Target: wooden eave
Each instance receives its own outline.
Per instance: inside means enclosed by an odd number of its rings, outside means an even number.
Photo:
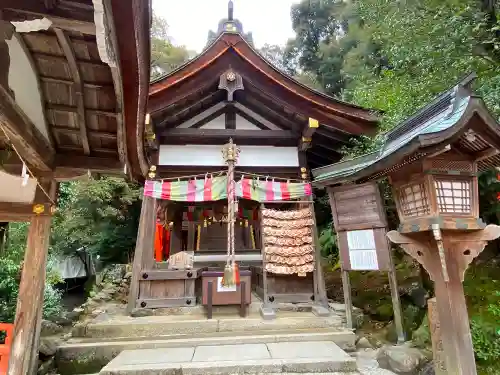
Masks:
[[[164,108],[166,103],[172,103],[168,99],[175,92],[176,96],[189,95],[187,90],[179,93],[178,89],[186,80],[193,81],[198,77],[205,76],[204,72],[209,71],[213,74],[221,73],[231,67],[248,80],[257,82],[267,92],[270,88],[281,96],[292,99],[292,105],[298,113],[303,112],[307,114],[316,116],[321,121],[337,127],[351,134],[375,134],[377,118],[372,111],[339,101],[306,87],[275,68],[253,49],[239,34],[224,33],[200,55],[172,73],[152,83],[149,90],[150,102],[150,109],[152,113],[160,111]]]
[[[46,18],[53,22],[48,29],[14,34],[25,52],[37,77],[38,87],[28,88],[39,91],[48,135],[48,140],[33,130],[17,131],[9,136],[25,146],[16,147],[25,161],[40,175],[68,176],[68,178],[92,171],[116,174],[127,170],[129,176],[139,178],[147,173],[148,167],[145,157],[143,141],[143,131],[149,81],[149,31],[151,19],[151,5],[149,1],[133,0],[103,0],[105,30],[96,27],[93,0],[73,0],[61,2],[50,2],[23,0],[5,0],[0,3],[0,20],[16,22]],[[116,58],[116,65],[101,62],[98,39],[104,40]],[[26,119],[26,115],[18,107],[17,116]],[[6,93],[11,91],[3,84]],[[15,165],[6,165],[11,169]]]

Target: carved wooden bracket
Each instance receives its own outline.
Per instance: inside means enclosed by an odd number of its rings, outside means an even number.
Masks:
[[[223,89],[227,91],[228,95],[227,100],[233,102],[234,92],[238,90],[244,90],[243,80],[241,76],[233,70],[231,68],[220,76],[219,89]]]
[[[471,232],[442,231],[442,240],[445,254],[446,255],[444,268],[451,262],[456,262],[458,269],[460,280],[463,282],[466,270],[470,264],[484,249],[488,242],[500,237],[500,226],[494,225],[488,225],[485,229]],[[436,277],[439,273],[443,274],[443,270],[437,244],[432,233],[427,232],[423,232],[412,234],[402,234],[397,231],[390,231],[387,235],[390,241],[401,246],[405,252],[420,263],[426,270],[429,274],[432,280],[436,282]]]

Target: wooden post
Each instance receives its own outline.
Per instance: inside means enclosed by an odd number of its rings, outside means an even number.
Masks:
[[[391,269],[388,273],[388,277],[390,286],[391,294],[394,316],[394,321],[397,334],[397,340],[398,344],[403,344],[406,340],[402,318],[402,312],[400,299],[399,294],[397,281],[396,274],[393,264],[391,260]]]
[[[480,254],[488,242],[500,236],[500,226],[488,225],[485,229],[470,232],[450,231],[442,232],[443,254],[439,254],[438,245],[432,233],[426,232],[405,235],[395,231],[388,232],[388,237],[394,243],[400,244],[403,249],[426,269],[435,284],[436,302],[438,313],[447,373],[457,375],[473,375],[477,374],[466,303],[462,282],[467,268],[474,258]],[[444,267],[449,280],[445,280],[445,273],[443,269]],[[440,262],[443,258],[445,263]]]
[[[136,304],[136,302],[139,297],[139,281],[141,277],[140,273],[144,266],[144,264],[148,264],[153,261],[155,226],[155,199],[144,195],[142,204],[140,220],[136,244],[129,297],[127,312],[131,313]],[[149,263],[147,257],[151,258]]]
[[[49,243],[51,218],[49,211],[42,214],[33,216],[29,228],[25,258],[20,285],[16,311],[15,326],[9,363],[8,375],[23,375],[30,374],[36,366],[37,356],[38,340],[41,327],[41,317],[45,284],[46,263]]]
[[[322,259],[320,247],[319,238],[315,213],[314,204],[311,196],[311,202],[310,207],[312,212],[313,222],[313,241],[315,249],[314,255],[316,263],[314,273],[314,288],[315,304],[317,304],[328,309],[328,301],[325,282],[322,265]]]
[[[343,289],[345,308],[346,314],[347,328],[354,329],[353,318],[353,310],[351,290],[351,286],[350,281],[349,274],[347,270],[342,270],[342,279]]]
[[[435,297],[428,300],[428,313],[429,329],[431,334],[433,354],[433,358],[435,373],[437,375],[447,375],[446,362],[443,350],[443,344],[441,334],[441,330],[439,318],[436,303],[436,297]]]

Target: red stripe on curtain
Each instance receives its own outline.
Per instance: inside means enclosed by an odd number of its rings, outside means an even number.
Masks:
[[[243,178],[241,182],[242,188],[243,199],[251,199],[251,180],[249,179]]]
[[[286,182],[280,182],[280,188],[282,196],[282,200],[290,200],[290,193],[288,189],[288,183]]]
[[[163,181],[161,187],[161,199],[170,199],[171,195],[171,182],[169,181]]]

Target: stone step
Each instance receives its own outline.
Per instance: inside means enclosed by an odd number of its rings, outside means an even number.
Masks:
[[[256,332],[286,330],[330,328],[334,330],[343,330],[342,318],[337,315],[325,317],[318,317],[310,312],[294,312],[292,313],[280,313],[276,319],[267,321],[262,319],[259,315],[250,316],[245,318],[236,317],[222,317],[209,320],[203,317],[189,316],[154,316],[134,318],[123,317],[119,319],[102,322],[92,323],[72,333],[74,337],[101,338],[126,337],[153,337],[177,334],[189,334],[198,335],[204,333],[239,332]]]
[[[84,339],[80,342],[73,339],[66,343],[59,346],[57,354],[57,365],[61,374],[69,374],[98,371],[120,353],[125,350],[142,349],[177,348],[182,347],[219,345],[273,343],[284,342],[327,341],[333,342],[345,351],[354,349],[355,336],[353,332],[347,330],[339,331],[324,329],[315,329],[288,331],[267,331],[259,333],[251,332],[245,332],[236,335],[232,332],[222,332],[217,335],[211,334],[185,335],[176,335],[153,337],[135,337],[110,340],[88,341],[90,339]]]
[[[357,370],[356,361],[331,341],[312,341],[308,342],[287,342],[251,344],[201,346],[194,346],[178,348],[158,349],[126,350],[120,354],[100,371],[100,375],[206,375],[282,373],[305,373],[352,372]]]

